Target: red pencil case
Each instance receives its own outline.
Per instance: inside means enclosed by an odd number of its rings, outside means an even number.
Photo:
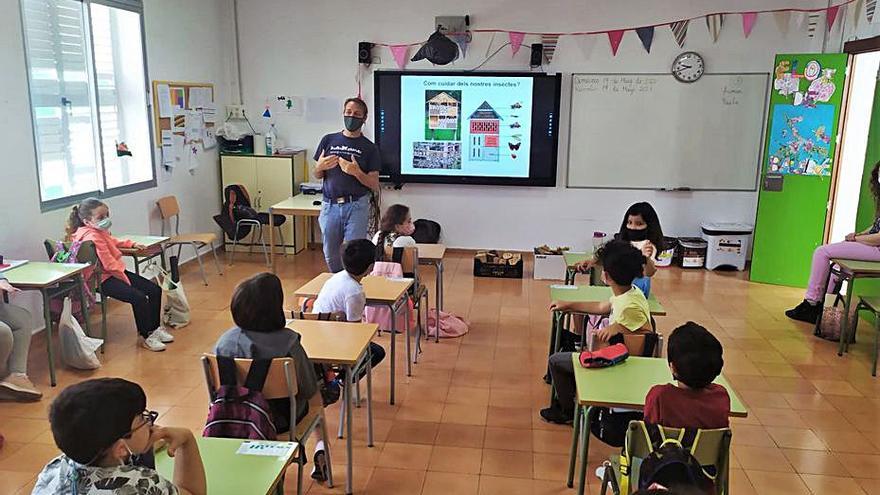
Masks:
[[[626,360],[629,355],[628,350],[624,344],[620,343],[603,348],[597,351],[582,351],[579,357],[580,364],[586,368],[602,368],[612,366]]]

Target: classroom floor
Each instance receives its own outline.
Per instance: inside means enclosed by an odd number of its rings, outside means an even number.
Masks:
[[[424,343],[422,357],[410,379],[403,374],[403,352],[399,353],[397,405],[388,405],[388,363],[384,361],[374,374],[375,448],[365,447],[365,409],[355,410],[354,492],[376,494],[566,494],[565,477],[572,428],[542,423],[537,412],[547,401],[549,387],[540,380],[545,370],[549,322],[547,281],[520,280],[474,279],[469,255],[452,252],[446,260],[446,308],[471,321],[471,333],[460,339]],[[864,323],[859,340],[847,358],[836,357],[836,345],[813,337],[807,325],[788,321],[782,313],[802,298],[799,290],[748,283],[744,274],[716,273],[663,268],[654,279],[653,290],[670,314],[657,320],[659,330],[667,334],[678,324],[691,319],[708,327],[726,346],[724,372],[749,407],[749,418],[733,420],[732,493],[736,495],[805,494],[880,494],[880,380],[870,377],[867,342],[874,342]],[[31,378],[47,393],[43,402],[30,404],[0,403],[0,430],[7,438],[0,454],[0,494],[30,493],[36,474],[56,452],[46,418],[46,407],[61,387],[89,377],[118,376],[139,382],[147,391],[149,407],[161,413],[159,423],[191,427],[199,435],[206,417],[207,398],[199,358],[232,323],[227,304],[236,282],[265,268],[259,256],[241,256],[220,278],[207,263],[210,287],[202,286],[195,263],[183,267],[183,280],[192,308],[193,324],[174,333],[177,339],[164,353],[152,353],[136,347],[134,324],[127,306],[111,306],[109,341],[102,368],[94,372],[59,370],[59,387],[49,388],[43,336],[36,336],[30,353]],[[279,272],[288,294],[325,268],[320,252],[314,251],[279,260]],[[334,490],[307,481],[308,493],[342,493],[345,479],[345,441],[333,439]],[[591,442],[590,471],[612,451],[597,441]],[[327,410],[331,431],[335,431],[339,412],[338,404]],[[285,492],[295,494],[295,471],[290,469]],[[590,475],[589,493],[599,493],[599,481]],[[377,341],[388,347],[387,333]]]

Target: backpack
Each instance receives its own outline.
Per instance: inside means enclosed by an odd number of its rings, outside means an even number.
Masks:
[[[440,224],[431,220],[419,219],[414,222],[415,230],[412,236],[417,243],[428,244],[435,244],[439,243],[442,230]]]
[[[212,217],[221,228],[229,239],[234,240],[240,240],[246,237],[250,234],[252,226],[247,224],[241,226],[236,229],[236,224],[239,220],[246,219],[255,220],[259,218],[259,214],[251,205],[247,191],[242,185],[235,184],[224,187],[224,201],[221,213]]]
[[[686,486],[695,488],[699,492],[709,494],[714,492],[714,477],[710,477],[692,454],[696,449],[700,430],[691,428],[680,429],[679,438],[667,438],[664,431],[657,425],[645,423],[641,423],[647,436],[650,440],[650,454],[643,459],[639,472],[639,489],[647,489],[655,483],[668,488],[673,488],[677,486]],[[621,462],[625,462],[622,455]]]
[[[56,240],[53,253],[50,257],[51,262],[63,264],[73,264],[78,263],[77,256],[83,241],[72,241],[68,250],[64,243]],[[85,275],[82,282],[83,292],[86,297],[86,312],[96,302],[94,294],[89,286],[91,280],[91,271],[87,271],[90,275],[87,279]],[[53,319],[59,318],[64,309],[64,301],[59,298],[53,298],[49,301],[50,311]],[[78,315],[82,318],[86,317],[83,312],[80,299],[77,296],[71,303],[71,311],[73,315]]]
[[[247,375],[244,386],[238,386],[235,360],[229,357],[217,356],[220,380],[220,386],[212,399],[203,435],[205,437],[236,438],[258,440],[275,440],[277,435],[276,427],[272,420],[270,406],[261,392],[271,364],[271,359],[254,359]]]

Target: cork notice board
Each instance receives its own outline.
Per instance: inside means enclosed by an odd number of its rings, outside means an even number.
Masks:
[[[214,100],[214,86],[210,83],[201,83],[153,80],[152,87],[154,126],[156,137],[156,142],[162,143],[162,131],[172,130],[174,134],[185,135],[185,128],[184,117],[174,110],[193,110],[202,112],[205,130],[213,128],[217,117],[217,109]]]

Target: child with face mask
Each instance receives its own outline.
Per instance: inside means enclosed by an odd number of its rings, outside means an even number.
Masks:
[[[402,247],[414,246],[416,243],[412,236],[415,231],[415,227],[411,216],[409,207],[400,204],[396,204],[389,207],[382,216],[380,222],[379,229],[373,237],[373,242],[377,247],[377,252],[376,259],[380,261],[384,259],[386,247],[390,246],[395,248]]]
[[[62,453],[47,464],[37,478],[32,494],[64,494],[95,495],[105,493],[146,493],[158,495],[186,494],[201,495],[206,493],[206,478],[197,442],[191,431],[185,428],[155,426],[158,413],[146,409],[146,395],[138,384],[118,378],[98,378],[84,381],[70,386],[61,392],[49,408],[49,421],[55,443]],[[167,480],[152,468],[137,462],[135,458],[152,456],[154,447],[162,441],[167,446],[168,454],[174,461],[173,480]]]
[[[69,240],[74,242],[93,241],[102,269],[100,284],[102,297],[110,297],[131,304],[135,318],[140,345],[148,350],[157,352],[165,350],[167,344],[175,339],[161,324],[161,304],[162,290],[157,284],[126,269],[120,248],[144,248],[131,240],[121,240],[112,236],[109,230],[112,224],[108,205],[95,198],[87,198],[73,208],[68,220],[67,232]],[[91,277],[91,270],[86,270],[85,275],[87,279]]]

